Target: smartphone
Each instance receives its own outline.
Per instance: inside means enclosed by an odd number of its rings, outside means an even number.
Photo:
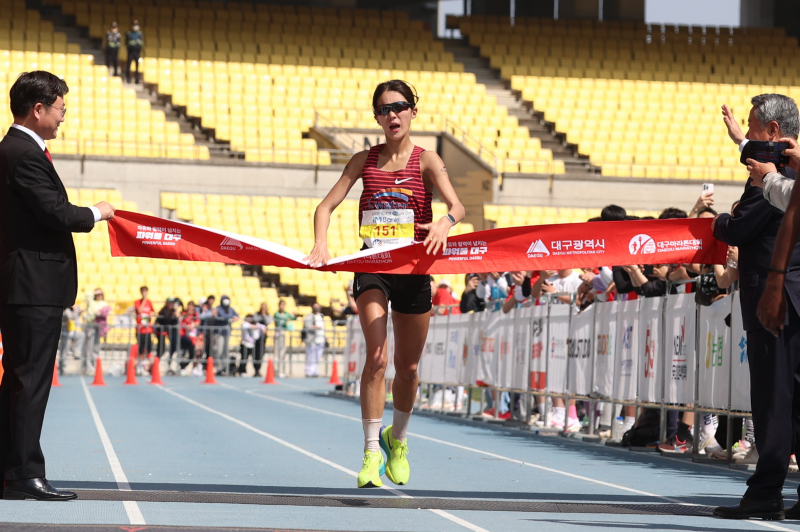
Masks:
[[[714,184],[712,183],[704,183],[702,186],[702,195],[704,195],[708,193],[714,193]]]

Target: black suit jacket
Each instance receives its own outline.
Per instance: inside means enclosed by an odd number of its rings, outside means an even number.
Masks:
[[[29,305],[66,307],[74,304],[77,294],[77,260],[71,232],[90,232],[94,225],[94,215],[88,207],[79,207],[69,203],[66,191],[54,167],[38,144],[25,132],[10,128],[0,144],[0,305]]]
[[[751,185],[752,180],[748,180],[742,197],[732,216],[727,214],[720,215],[716,222],[714,236],[725,243],[739,248],[739,281],[744,330],[753,331],[762,328],[756,314],[758,303],[765,289],[768,270],[771,263],[776,238],[784,213],[771,205],[763,196],[763,189]],[[791,303],[796,309],[800,309],[800,241],[792,253],[786,277],[785,288]],[[787,169],[787,177],[796,178],[795,173],[791,169]]]

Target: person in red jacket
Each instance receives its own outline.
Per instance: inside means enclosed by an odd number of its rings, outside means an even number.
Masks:
[[[139,354],[140,360],[148,356],[151,350],[153,329],[152,325],[154,318],[154,309],[152,303],[148,298],[149,290],[147,286],[141,286],[140,291],[142,298],[134,302],[135,313],[135,317],[137,325],[137,340],[139,347]]]

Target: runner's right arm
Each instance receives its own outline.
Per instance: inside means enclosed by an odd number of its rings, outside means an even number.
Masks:
[[[330,222],[331,214],[345,198],[357,180],[361,177],[361,173],[369,152],[364,150],[354,155],[345,167],[341,177],[315,210],[314,222],[315,242],[313,249],[305,259],[308,260],[308,265],[312,267],[324,266],[331,258],[327,245],[327,232]]]

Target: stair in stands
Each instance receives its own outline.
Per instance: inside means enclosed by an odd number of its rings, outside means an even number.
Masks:
[[[128,83],[123,80],[123,87],[134,89],[138,98],[149,100],[151,104],[151,109],[164,111],[167,122],[178,122],[181,133],[190,133],[194,136],[196,145],[206,145],[209,149],[210,158],[228,158],[232,156],[229,144],[216,142],[208,138],[201,130],[198,125],[194,124],[172,107],[169,103],[159,99],[155,93],[148,90],[142,83],[138,84]],[[66,33],[68,43],[79,44],[82,53],[93,55],[96,66],[105,64],[105,55],[100,41],[89,37],[86,30],[75,25],[75,17],[63,14],[58,6],[34,5],[38,2],[28,0],[28,7],[40,10],[43,19],[53,22],[54,31]],[[120,67],[125,68],[121,61]]]
[[[527,127],[531,136],[540,139],[542,148],[551,149],[554,159],[564,161],[566,173],[570,174],[581,173],[593,173],[598,170],[591,166],[587,157],[578,156],[574,146],[565,142],[565,136],[554,131],[552,124],[548,124],[543,118],[543,114],[527,107],[512,91],[501,77],[499,71],[490,67],[487,59],[480,57],[478,48],[472,47],[465,39],[443,39],[445,51],[453,53],[455,61],[463,64],[466,72],[475,74],[477,82],[486,86],[486,93],[496,97],[498,105],[502,105],[506,107],[510,116],[517,116],[520,125]]]
[[[194,143],[197,145],[204,145],[208,147],[210,159],[225,159],[233,157],[237,157],[237,153],[230,150],[230,144],[226,142],[216,141],[209,138],[202,130],[200,126],[199,121],[195,122],[189,120],[180,110],[173,107],[164,97],[160,97],[155,90],[142,83],[138,84],[123,82],[123,87],[128,88],[133,88],[136,92],[138,98],[150,101],[151,109],[164,111],[167,122],[178,122],[181,133],[191,133],[195,138]]]

